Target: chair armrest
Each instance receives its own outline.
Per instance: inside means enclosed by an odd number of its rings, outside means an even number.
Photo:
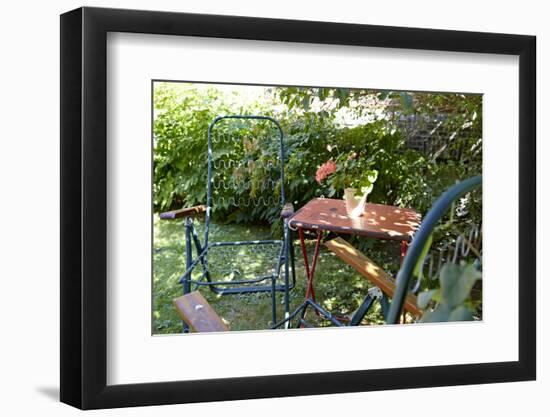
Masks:
[[[205,205],[198,205],[200,206],[189,207],[162,213],[160,215],[160,219],[169,220],[190,217],[194,217],[205,212],[207,208]]]
[[[281,216],[284,220],[285,219],[289,217],[293,214],[294,214],[294,208],[292,203],[286,203],[283,207],[281,211]]]

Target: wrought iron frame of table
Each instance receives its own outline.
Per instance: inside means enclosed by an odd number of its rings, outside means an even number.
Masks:
[[[297,230],[304,260],[307,282],[305,301],[310,300],[316,303],[314,284],[314,276],[320,250],[320,246],[323,234],[327,232],[355,235],[388,240],[396,240],[401,242],[401,262],[406,254],[408,245],[420,224],[421,215],[412,209],[379,204],[367,203],[363,215],[358,218],[352,218],[347,214],[344,200],[317,198],[310,201],[292,215],[288,222],[289,226],[292,230]],[[304,237],[304,230],[316,231],[316,240],[313,255],[310,264]]]

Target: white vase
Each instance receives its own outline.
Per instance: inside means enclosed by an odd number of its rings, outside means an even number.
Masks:
[[[363,215],[366,204],[368,194],[364,193],[361,197],[355,195],[357,190],[353,188],[346,188],[344,191],[344,198],[346,206],[346,210],[349,216],[353,218],[357,218]]]

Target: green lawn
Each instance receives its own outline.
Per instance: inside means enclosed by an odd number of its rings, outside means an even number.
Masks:
[[[182,294],[182,287],[178,280],[185,268],[185,256],[184,227],[181,221],[161,221],[155,216],[154,231],[153,300],[153,334],[181,333],[181,322],[172,304],[172,299]],[[315,275],[315,286],[317,301],[326,309],[337,315],[351,315],[366,295],[369,284],[365,279],[323,247],[321,251]],[[200,291],[232,330],[261,330],[271,328],[271,303],[269,294],[250,294],[218,296],[204,286]],[[221,241],[263,239],[271,239],[270,228],[256,225],[216,224],[210,223],[210,242]],[[369,250],[368,254],[385,268],[394,269],[398,260],[399,244],[395,242],[370,241],[365,243]],[[256,268],[263,266],[257,253],[246,253],[242,252],[234,256],[222,253],[218,258],[209,260],[210,267],[215,268],[219,265],[226,267],[231,264],[236,264],[249,272]],[[290,292],[291,310],[296,307],[303,301],[305,293],[305,272],[301,251],[296,240],[295,247],[297,286]],[[364,320],[363,324],[381,324],[383,319],[377,302]],[[282,293],[277,293],[279,304],[278,311],[280,318],[283,312]],[[204,229],[203,224],[197,222],[196,225],[202,241]],[[314,241],[308,241],[308,248],[311,257]]]

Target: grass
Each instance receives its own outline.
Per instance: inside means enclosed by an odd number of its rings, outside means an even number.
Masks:
[[[172,300],[182,294],[182,286],[177,282],[185,269],[185,256],[184,227],[181,221],[161,221],[155,215],[154,232],[153,284],[153,334],[181,333],[182,323],[173,306]],[[350,316],[359,306],[366,295],[370,284],[351,268],[322,246],[315,274],[315,288],[317,300],[324,308],[339,316]],[[258,330],[269,329],[271,325],[271,296],[267,293],[218,296],[205,287],[200,290],[215,310],[229,326],[231,330]],[[272,268],[272,263],[266,265],[263,255],[255,252],[246,252],[244,248],[237,248],[238,254],[222,253],[209,259],[209,265],[214,271],[218,266],[246,277],[260,270]],[[261,239],[272,239],[269,226],[227,224],[222,225],[210,223],[209,242]],[[396,269],[399,253],[399,244],[395,242],[370,241],[362,241],[362,249],[367,249],[369,256],[389,271]],[[290,294],[291,311],[302,303],[304,299],[306,284],[303,258],[298,243],[295,241],[296,274],[297,284]],[[379,305],[376,303],[361,324],[381,324],[383,320]],[[278,293],[278,313],[280,318],[283,311],[282,293]],[[195,222],[201,241],[205,230],[203,223]],[[312,255],[314,242],[307,241],[308,253]],[[269,255],[266,259],[273,259]]]

